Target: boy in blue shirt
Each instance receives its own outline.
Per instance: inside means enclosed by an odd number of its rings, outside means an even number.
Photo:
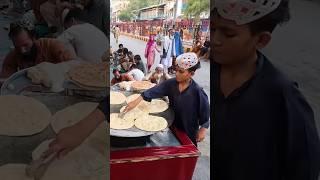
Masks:
[[[185,132],[195,145],[204,139],[206,131],[209,127],[209,117],[210,111],[208,97],[204,91],[192,78],[196,70],[200,67],[200,63],[195,53],[186,53],[177,57],[177,68],[176,77],[168,80],[150,89],[143,92],[140,97],[133,101],[128,104],[125,110],[125,112],[129,111],[135,107],[143,100],[149,101],[149,102],[153,99],[168,96],[169,100],[169,105],[173,110],[175,112],[175,116],[173,124],[176,128],[180,129]]]
[[[213,114],[215,122],[214,135],[214,179],[231,180],[317,180],[319,172],[320,155],[319,140],[315,124],[313,111],[299,90],[296,83],[292,81],[275,67],[259,50],[265,47],[271,40],[273,31],[277,25],[289,20],[289,11],[288,0],[216,0],[215,9],[213,13],[213,85],[214,99]]]

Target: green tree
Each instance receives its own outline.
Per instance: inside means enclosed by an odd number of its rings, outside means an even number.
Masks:
[[[132,17],[132,13],[131,15],[130,11],[126,10],[124,10],[120,12],[119,16],[118,16],[121,21],[130,21]]]
[[[195,22],[199,22],[200,21],[200,17],[201,13],[209,13],[210,9],[210,0],[188,0],[187,3],[186,7],[183,12],[186,17],[190,17],[195,19]]]

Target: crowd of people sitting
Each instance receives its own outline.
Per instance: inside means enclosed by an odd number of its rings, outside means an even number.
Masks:
[[[208,61],[210,54],[210,42],[209,37],[206,37],[205,41],[203,42],[199,39],[196,40],[192,49],[193,49],[192,52],[196,53],[200,60],[201,59],[207,59]]]
[[[25,16],[10,24],[9,32],[8,34],[14,46],[12,51],[8,53],[3,62],[0,77],[5,79],[20,70],[31,67],[43,62],[58,63],[73,60],[77,60],[92,63],[107,61],[105,55],[108,48],[109,41],[107,37],[108,31],[106,27],[108,10],[107,5],[104,0],[85,0],[81,1],[61,0],[55,0],[39,1],[31,0],[32,9],[31,12],[35,17],[42,16],[35,22],[26,21]],[[51,31],[43,31],[38,27],[43,23],[42,19],[45,19],[44,23]],[[43,9],[50,10],[45,8],[49,3],[52,8],[53,15]],[[49,20],[58,20],[60,23],[54,23]],[[47,16],[53,16],[49,19],[45,18]]]
[[[140,55],[134,55],[132,51],[130,51],[121,44],[119,44],[119,49],[113,52],[114,61],[113,66],[114,67],[112,71],[113,75],[113,79],[111,81],[111,85],[113,85],[119,83],[123,81],[143,81],[143,80],[152,82],[153,83],[158,84],[162,82],[171,78],[171,76],[167,74],[169,73],[164,72],[164,68],[162,64],[158,64],[155,69],[154,72],[147,72],[146,64],[142,61],[142,59]]]

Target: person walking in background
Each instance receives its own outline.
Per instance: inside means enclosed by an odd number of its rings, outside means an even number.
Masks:
[[[150,35],[149,37],[149,41],[147,43],[145,51],[145,57],[147,60],[147,72],[149,73],[151,72],[151,68],[154,63],[155,57],[155,51],[156,49],[159,53],[160,51],[161,50],[157,49],[157,45],[154,38],[154,35]]]
[[[173,47],[175,47],[174,52],[175,50],[175,56],[173,58],[172,67],[172,71],[170,71],[174,74],[175,73],[176,61],[176,57],[177,57],[182,54],[184,53],[183,44],[180,32],[176,31],[174,34],[174,42],[175,46]]]
[[[114,36],[116,40],[117,45],[118,44],[118,40],[120,35],[120,29],[118,25],[116,25],[116,27],[114,29]]]
[[[173,57],[175,57],[175,47],[174,35],[174,31],[173,29],[169,29],[168,31],[168,35],[166,36],[165,36],[163,45],[162,47],[163,51],[161,53],[161,63],[164,67],[164,71],[167,72],[172,73],[172,65]]]

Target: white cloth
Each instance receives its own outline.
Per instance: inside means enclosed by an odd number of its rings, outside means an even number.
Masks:
[[[97,63],[102,61],[102,57],[105,51],[109,50],[108,49],[107,44],[108,46],[109,41],[108,39],[103,32],[94,26],[88,23],[84,23],[82,24],[74,25],[69,28],[62,33],[58,38],[59,40],[63,41],[66,47],[72,51],[74,51],[78,57],[82,59],[87,62],[90,62]],[[74,50],[71,49],[73,48]]]
[[[128,72],[128,74],[132,76],[133,76],[133,78],[137,81],[142,81],[144,78],[145,77],[143,72],[141,70],[137,69],[134,69]]]
[[[170,36],[165,36],[164,43],[163,42],[163,47],[167,53],[167,57],[166,58],[162,58],[161,63],[164,67],[170,68],[172,66],[172,62],[173,60],[172,56],[175,56],[175,51],[173,51],[175,48],[174,44],[175,45],[173,37],[172,38],[172,39],[168,37]]]

